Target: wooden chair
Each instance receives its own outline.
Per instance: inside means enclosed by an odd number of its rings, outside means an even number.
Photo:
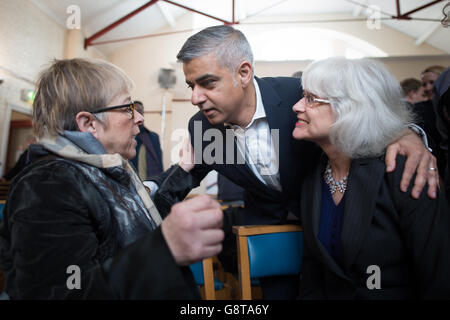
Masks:
[[[232,232],[236,234],[237,240],[238,268],[239,278],[239,287],[242,300],[251,300],[252,296],[251,287],[251,278],[256,278],[268,276],[298,274],[300,273],[302,250],[302,230],[300,226],[296,225],[267,225],[265,226],[234,226]]]
[[[205,300],[215,300],[215,288],[213,268],[213,257],[202,260],[203,261],[190,265],[191,270],[193,273],[196,284],[201,288],[202,295]]]
[[[0,220],[2,220],[3,216],[3,211],[6,201],[7,200],[0,200]]]
[[[0,182],[0,200],[6,200],[8,195],[9,190],[11,182],[9,181],[7,182]]]

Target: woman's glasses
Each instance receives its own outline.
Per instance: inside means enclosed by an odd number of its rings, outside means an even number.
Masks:
[[[308,107],[313,107],[315,103],[325,103],[329,104],[330,102],[331,101],[327,99],[317,98],[315,97],[311,94],[307,92],[304,92],[305,104]]]
[[[114,106],[98,109],[91,111],[92,114],[99,113],[101,113],[113,110],[126,108],[126,112],[129,114],[130,118],[130,119],[134,119],[134,114],[135,106],[134,108],[134,103],[132,100],[132,102],[122,105]]]

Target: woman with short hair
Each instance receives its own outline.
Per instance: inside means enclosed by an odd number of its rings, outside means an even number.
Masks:
[[[40,75],[34,105],[33,124],[38,143],[29,147],[30,163],[15,179],[11,186],[0,231],[0,262],[7,279],[6,293],[13,299],[60,299],[64,298],[127,299],[195,299],[200,297],[192,275],[187,265],[220,252],[224,233],[221,229],[222,215],[219,204],[206,197],[199,197],[173,206],[167,216],[159,213],[141,181],[128,162],[135,154],[136,143],[135,138],[143,121],[143,115],[136,111],[130,95],[133,85],[131,79],[118,67],[101,60],[72,59],[56,61]],[[180,186],[194,163],[182,163],[170,169],[167,179],[171,179],[167,185],[179,185],[175,191],[161,188],[157,192],[173,192],[167,195],[181,199],[186,195]]]
[[[384,158],[386,147],[404,133],[405,125],[411,121],[411,114],[402,100],[401,88],[396,80],[381,63],[369,59],[353,60],[342,58],[331,58],[313,63],[304,70],[302,80],[304,96],[293,108],[299,119],[293,132],[294,138],[312,141],[319,145],[323,151],[322,161],[303,183],[301,207],[304,238],[304,250],[302,270],[302,296],[306,299],[396,299],[419,298],[450,298],[450,278],[447,273],[450,263],[450,225],[449,212],[444,195],[440,192],[435,200],[427,197],[425,188],[417,200],[411,198],[409,192],[403,193],[399,189],[405,157],[397,156],[397,166],[392,173],[386,173]]]

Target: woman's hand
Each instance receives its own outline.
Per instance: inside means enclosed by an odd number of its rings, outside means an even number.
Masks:
[[[183,144],[179,152],[180,160],[179,165],[184,171],[189,172],[193,169],[194,165],[194,151],[189,139],[190,138],[186,138],[183,142]]]

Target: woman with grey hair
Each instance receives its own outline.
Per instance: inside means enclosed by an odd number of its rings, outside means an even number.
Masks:
[[[417,200],[399,190],[401,175],[405,162],[404,156],[397,156],[397,168],[391,173],[386,173],[384,155],[386,147],[403,133],[406,124],[411,121],[411,114],[402,100],[401,88],[398,83],[382,64],[368,59],[352,60],[341,58],[332,58],[312,63],[304,71],[302,81],[305,96],[292,108],[299,118],[293,133],[294,138],[313,141],[323,149],[322,161],[303,183],[301,207],[304,239],[301,292],[304,299],[397,299],[420,298],[450,298],[450,278],[447,273],[450,262],[450,217],[444,194],[439,193],[437,199],[429,199],[425,189]]]
[[[0,265],[6,276],[7,282],[6,292],[13,299],[195,299],[200,297],[188,265],[219,253],[224,234],[221,229],[222,215],[219,204],[204,195],[161,210],[155,205],[128,161],[136,155],[136,136],[143,121],[143,115],[136,111],[130,93],[133,88],[132,80],[118,67],[100,60],[72,59],[55,61],[39,77],[34,104],[33,124],[38,143],[29,147],[30,163],[15,179],[10,189],[0,230]],[[192,160],[171,168],[163,185],[158,191],[162,196],[184,198],[182,183],[194,165]]]

